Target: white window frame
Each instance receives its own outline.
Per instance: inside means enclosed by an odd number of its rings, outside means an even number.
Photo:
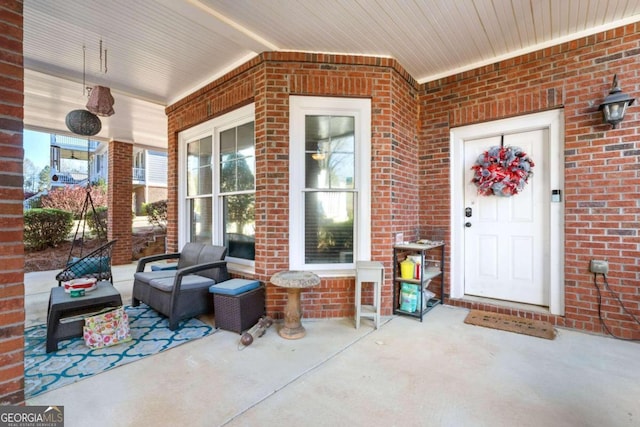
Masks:
[[[290,122],[289,126],[290,134],[289,182],[290,186],[289,199],[289,264],[291,270],[319,271],[325,273],[347,271],[352,272],[356,261],[367,261],[371,259],[371,196],[370,192],[371,182],[371,100],[364,98],[346,98],[299,96],[290,96]],[[355,132],[354,243],[352,263],[330,264],[305,264],[304,234],[305,166],[305,117],[308,115],[354,116],[355,120]]]
[[[186,221],[189,217],[187,195],[186,154],[187,143],[209,136],[212,136],[212,204],[212,214],[214,223],[212,225],[212,244],[223,245],[223,208],[218,184],[220,179],[220,152],[219,135],[222,131],[242,125],[255,120],[255,104],[248,105],[188,129],[179,133],[178,139],[178,243],[180,248],[188,242],[190,226]],[[256,263],[252,260],[228,257],[227,261],[235,264],[253,267]]]

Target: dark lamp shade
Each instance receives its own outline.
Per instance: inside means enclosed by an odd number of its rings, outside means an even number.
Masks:
[[[67,114],[65,122],[68,129],[75,134],[86,136],[92,136],[98,134],[101,129],[101,121],[96,115],[86,110],[73,110]]]
[[[96,115],[106,117],[110,116],[114,114],[113,103],[114,105],[114,99],[110,92],[110,88],[102,86],[95,86],[91,89],[89,99],[86,105],[87,110]]]

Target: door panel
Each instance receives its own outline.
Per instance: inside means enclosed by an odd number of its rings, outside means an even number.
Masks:
[[[476,186],[472,182],[473,172],[472,167],[479,155],[491,147],[502,144],[500,136],[464,141],[465,162],[465,207],[472,209],[472,216],[467,218],[464,233],[465,294],[546,306],[549,302],[548,286],[544,283],[548,277],[548,232],[549,190],[546,163],[548,148],[548,130],[536,130],[503,136],[504,146],[518,146],[535,161],[534,171],[523,191],[511,197],[485,196],[478,195]]]

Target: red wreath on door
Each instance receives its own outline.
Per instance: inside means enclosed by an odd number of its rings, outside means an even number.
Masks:
[[[478,187],[478,194],[487,196],[492,195],[507,197],[517,194],[523,190],[533,172],[534,163],[529,156],[518,147],[502,146],[494,146],[480,155],[472,168],[475,172],[472,182]]]

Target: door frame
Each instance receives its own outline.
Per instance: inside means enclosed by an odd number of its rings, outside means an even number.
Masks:
[[[549,167],[549,181],[550,189],[561,189],[561,202],[549,202],[549,235],[544,237],[549,239],[549,313],[556,315],[564,315],[565,308],[564,297],[564,117],[562,108],[543,112],[454,128],[450,129],[450,150],[451,156],[450,179],[450,190],[451,204],[450,219],[451,223],[450,298],[460,299],[464,297],[464,221],[464,141],[474,139],[547,128],[549,137],[549,146],[547,163]]]

